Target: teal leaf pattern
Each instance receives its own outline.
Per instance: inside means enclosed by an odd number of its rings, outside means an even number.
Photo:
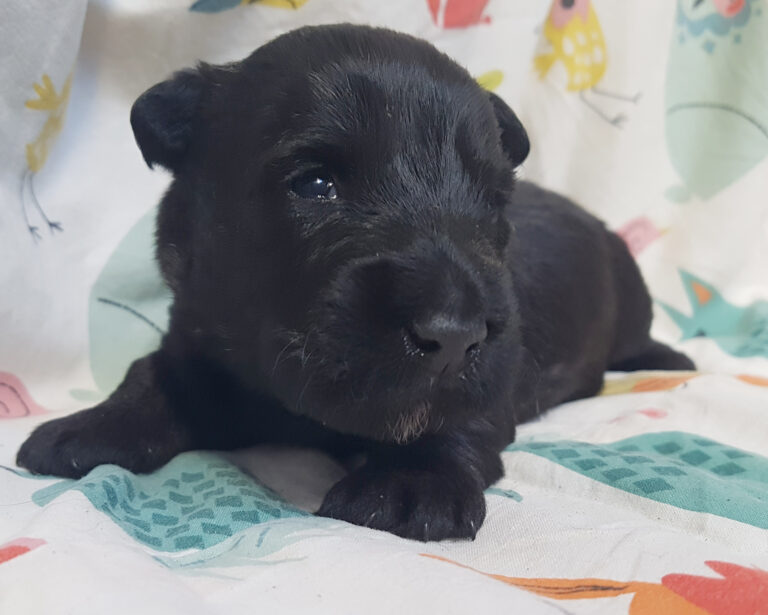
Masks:
[[[507,451],[522,451],[542,457],[592,479],[630,493],[687,510],[712,514],[749,524],[764,529],[768,529],[768,458],[689,433],[681,432],[661,432],[644,434],[609,444],[594,444],[570,440],[518,442],[508,446]]]

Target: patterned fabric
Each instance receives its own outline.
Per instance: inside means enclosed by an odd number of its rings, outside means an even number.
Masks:
[[[137,476],[119,467],[106,465],[97,468],[81,481],[63,481],[35,492],[31,497],[38,506],[45,506],[70,489],[76,489],[84,494],[95,508],[105,513],[125,531],[139,541],[160,551],[180,551],[191,548],[205,549],[251,526],[286,517],[303,516],[307,514],[283,504],[278,497],[231,464],[211,455],[188,453],[178,456],[161,469],[148,476]]]
[[[523,442],[511,445],[507,450],[533,453],[590,478],[634,494],[689,510],[717,515],[747,523],[768,530],[768,458],[748,453],[705,438],[682,432],[659,432],[639,435],[608,445],[602,445],[564,440],[549,442]]]
[[[647,0],[641,4],[595,0],[516,2],[508,0],[124,0],[55,3],[31,0],[0,5],[0,98],[0,496],[0,613],[185,613],[315,612],[319,613],[478,612],[734,615],[768,613],[768,117],[768,0]],[[151,475],[136,475],[114,466],[101,466],[78,482],[33,476],[13,466],[15,450],[36,424],[92,404],[112,392],[132,360],[155,348],[167,325],[168,296],[152,259],[153,215],[169,176],[147,170],[129,132],[129,106],[145,88],[199,59],[217,63],[241,58],[268,39],[300,25],[343,21],[388,26],[426,38],[466,66],[482,85],[510,101],[529,130],[534,147],[520,174],[581,201],[622,235],[646,276],[656,306],[655,335],[695,357],[701,372],[611,374],[600,397],[564,405],[520,429],[519,439],[504,451],[505,477],[487,491],[488,517],[476,540],[421,544],[312,515],[326,490],[345,470],[319,454],[262,448],[235,454],[187,452]]]

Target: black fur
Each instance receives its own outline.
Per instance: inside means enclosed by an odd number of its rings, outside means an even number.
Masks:
[[[117,463],[136,472],[152,471],[182,451],[198,448],[229,449],[262,442],[284,442],[323,447],[338,455],[366,451],[368,461],[332,488],[318,513],[421,540],[474,536],[485,516],[483,490],[502,476],[501,449],[514,438],[515,425],[559,403],[599,392],[605,368],[693,368],[689,359],[650,339],[651,303],[638,270],[622,242],[598,220],[564,198],[523,182],[514,185],[514,168],[528,154],[528,139],[517,117],[501,99],[482,90],[467,72],[423,41],[385,30],[345,25],[299,29],[270,42],[240,63],[182,72],[139,97],[130,119],[147,164],[160,163],[175,174],[161,205],[157,228],[157,257],[174,297],[169,331],[158,351],[134,363],[120,387],[102,405],[40,426],[20,449],[17,462],[35,472],[79,477],[101,463]],[[318,186],[325,192],[314,199],[304,195]]]

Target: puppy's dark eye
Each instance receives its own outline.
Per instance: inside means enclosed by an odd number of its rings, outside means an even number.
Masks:
[[[295,194],[301,198],[312,199],[337,199],[338,195],[335,183],[331,177],[316,172],[300,176],[294,180],[291,185],[291,189]]]

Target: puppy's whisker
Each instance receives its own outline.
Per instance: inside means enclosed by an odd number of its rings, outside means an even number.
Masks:
[[[297,410],[301,412],[303,398],[314,376],[314,373],[310,373],[306,380],[306,381],[301,391],[297,400]]]
[[[306,361],[307,347],[309,340],[310,335],[311,335],[313,330],[311,328],[307,333],[304,339],[304,344],[301,351],[301,360],[302,368],[306,366]]]
[[[286,352],[291,346],[295,344],[297,340],[293,339],[287,343],[277,355],[271,372],[271,376],[274,377],[278,367],[283,360],[286,360],[283,358]],[[291,354],[290,353],[284,357],[286,358]]]
[[[305,368],[307,364],[312,356],[312,351],[311,351],[307,353],[302,352],[301,363],[302,368]]]
[[[440,416],[439,421],[436,427],[435,426],[435,431],[437,432],[441,430],[445,423],[445,418],[444,416]]]

